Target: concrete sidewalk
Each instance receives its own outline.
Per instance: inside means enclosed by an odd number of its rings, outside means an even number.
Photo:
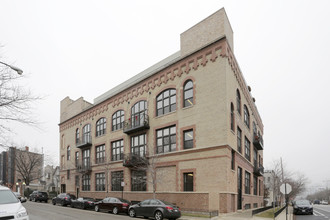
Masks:
[[[219,216],[214,217],[210,218],[196,217],[187,216],[183,216],[178,220],[209,220],[207,219],[216,220],[272,220],[272,218],[266,218],[254,216],[250,216],[252,215],[251,212],[242,212],[240,213],[234,213],[226,214],[222,214]],[[288,210],[288,214],[286,218],[286,211],[285,209],[274,219],[277,220],[293,220],[293,211],[291,206],[289,206]]]

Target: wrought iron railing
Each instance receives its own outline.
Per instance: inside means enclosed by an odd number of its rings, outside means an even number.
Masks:
[[[150,128],[149,123],[149,118],[147,114],[140,114],[132,117],[125,121],[124,120],[123,128],[123,132],[128,134],[134,132],[139,131],[144,129],[148,129]]]

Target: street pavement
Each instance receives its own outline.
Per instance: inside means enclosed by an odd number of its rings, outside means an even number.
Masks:
[[[52,220],[63,219],[72,220],[76,219],[83,220],[91,220],[89,219],[98,220],[103,220],[111,218],[113,220],[127,220],[132,219],[126,215],[115,215],[107,213],[102,213],[89,210],[76,209],[68,207],[54,206],[49,203],[37,203],[28,201],[28,202],[22,204],[26,207],[30,217],[30,220],[45,220],[43,219]],[[268,218],[262,218],[254,216],[251,216],[251,210],[248,211],[245,211],[236,213],[222,214],[220,216],[212,217],[213,218],[194,217],[183,215],[179,220],[272,220]],[[286,219],[285,210],[276,218],[276,220],[294,220],[292,212],[292,206],[289,209],[289,214]],[[144,218],[135,218],[138,220]]]

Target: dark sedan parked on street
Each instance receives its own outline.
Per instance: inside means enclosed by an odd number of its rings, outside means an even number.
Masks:
[[[95,200],[92,198],[86,197],[82,197],[77,199],[72,199],[71,202],[71,207],[73,208],[90,209],[94,209],[95,205]]]
[[[293,213],[296,214],[312,214],[313,216],[313,207],[309,201],[307,200],[298,200],[294,201],[293,209]]]
[[[164,218],[171,219],[169,220],[174,220],[181,217],[181,212],[179,208],[171,203],[156,199],[148,199],[136,204],[129,207],[129,213],[130,217],[142,216],[146,218],[153,217],[157,220],[161,220]]]
[[[129,201],[124,199],[112,197],[108,197],[96,203],[95,204],[95,211],[105,210],[110,211],[114,214],[123,213],[128,213],[128,209],[131,204]]]
[[[52,200],[52,203],[53,205],[60,204],[63,206],[71,205],[71,200],[75,200],[76,198],[76,196],[71,194],[63,193],[59,194],[56,198],[55,196]]]
[[[46,192],[38,191],[34,191],[30,194],[29,199],[30,201],[34,201],[35,202],[39,201],[40,202],[44,201],[46,204],[48,201],[48,193]]]

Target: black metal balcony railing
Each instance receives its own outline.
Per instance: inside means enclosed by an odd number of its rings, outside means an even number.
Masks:
[[[145,154],[141,155],[139,154],[129,153],[131,154],[126,154],[124,155],[123,166],[128,167],[134,168],[135,167],[144,167],[148,165],[148,160]]]
[[[123,127],[123,132],[127,134],[130,134],[139,131],[143,130],[148,129],[150,128],[149,123],[149,119],[148,115],[144,114],[140,114],[130,118],[124,122]]]
[[[253,139],[253,143],[254,145],[257,149],[258,150],[263,150],[263,140],[262,136],[257,135],[255,134]]]
[[[259,176],[263,176],[264,172],[264,167],[261,165],[255,164],[254,167],[253,171],[255,175]]]
[[[87,147],[92,146],[92,138],[89,134],[89,136],[84,136],[76,140],[76,147],[79,148]]]
[[[77,167],[77,171],[81,173],[87,173],[91,172],[92,168],[91,167],[91,163],[89,162],[84,162],[86,163],[78,164]]]

